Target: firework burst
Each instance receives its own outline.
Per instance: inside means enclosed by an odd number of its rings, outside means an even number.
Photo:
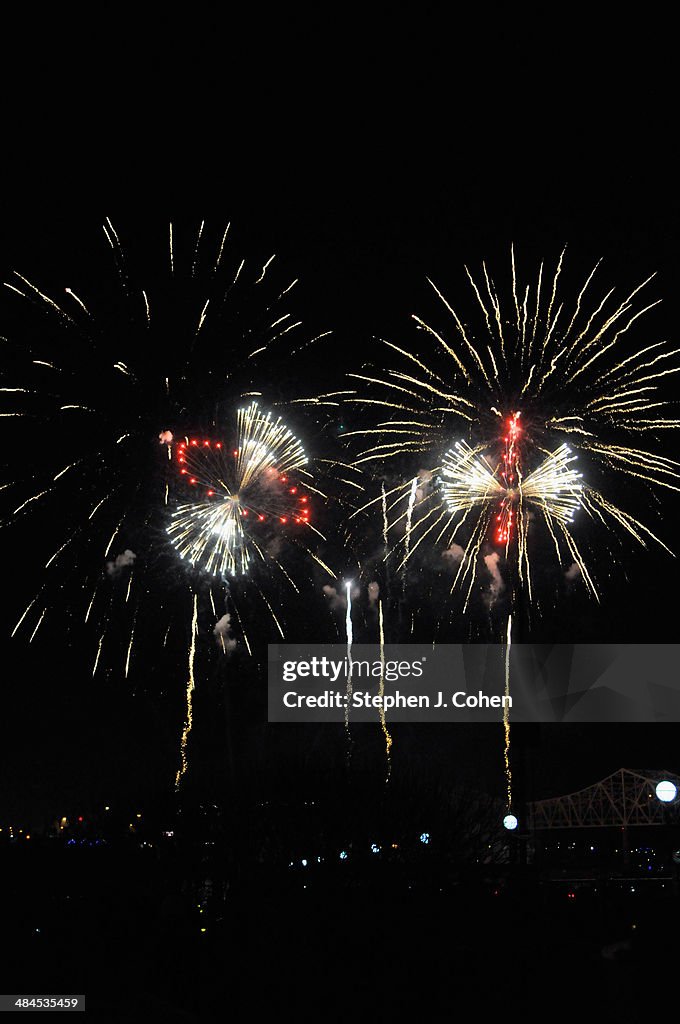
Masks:
[[[513,439],[506,442],[506,451],[500,464],[492,469],[487,459],[463,440],[443,455],[440,492],[446,510],[455,524],[473,512],[476,516],[475,538],[480,542],[490,537],[509,554],[512,544],[517,545],[520,572],[530,585],[531,579],[528,542],[529,526],[535,516],[541,517],[555,544],[558,559],[560,554],[558,537],[563,539],[574,557],[580,560],[580,555],[569,531],[583,494],[582,475],[572,466],[576,459],[569,446],[564,444],[544,458],[532,472],[523,478],[517,451],[519,431],[517,415],[509,420],[508,433]],[[474,558],[462,558],[455,582],[468,580],[468,593],[474,579]],[[593,583],[586,566],[579,560],[579,567],[588,585]]]
[[[266,561],[272,554],[264,532],[274,527],[310,527],[311,506],[309,497],[289,475],[293,472],[303,473],[308,460],[300,443],[282,422],[263,413],[254,401],[249,407],[238,410],[235,447],[207,439],[186,439],[176,446],[176,460],[180,473],[188,487],[202,491],[200,500],[178,504],[167,532],[179,555],[195,567],[211,575],[230,577],[247,573],[254,556]]]
[[[148,602],[159,638],[168,639],[159,611],[177,553],[164,528],[173,506],[177,445],[172,442],[199,430],[212,433],[233,415],[234,406],[259,398],[258,381],[265,377],[262,361],[296,352],[295,338],[302,324],[283,308],[296,281],[272,286],[274,257],[249,265],[229,252],[229,228],[214,233],[202,222],[190,237],[171,225],[152,262],[145,257],[138,266],[108,218],[104,226],[105,248],[113,259],[113,276],[98,265],[95,253],[88,277],[94,294],[87,298],[80,285],[62,288],[61,296],[17,271],[4,284],[16,306],[7,313],[14,324],[10,339],[4,339],[3,422],[5,434],[6,479],[2,523],[34,538],[28,560],[43,580],[16,625],[32,637],[51,612],[65,612],[72,625],[83,619],[96,633],[95,670],[102,667],[108,625],[127,621],[130,642]],[[285,474],[284,427],[264,415],[252,417],[253,445],[265,423],[277,452],[277,468]],[[125,675],[134,661],[134,643],[125,642]],[[248,472],[249,456],[245,445],[236,474]],[[66,585],[72,599],[65,603],[61,595]],[[35,455],[29,463],[22,454],[28,449]],[[170,534],[178,547],[179,533]]]
[[[143,651],[187,665],[187,693],[180,776],[184,775],[195,679],[217,653],[233,649],[232,628],[251,653],[246,620],[262,615],[282,635],[288,606],[298,593],[307,562],[284,565],[286,538],[278,534],[275,549],[268,534],[269,521],[290,517],[297,542],[331,578],[333,573],[298,536],[303,528],[310,530],[307,491],[319,496],[300,444],[284,424],[259,408],[261,380],[274,381],[273,365],[295,372],[290,359],[316,339],[300,335],[301,324],[286,308],[296,280],[278,281],[275,257],[250,263],[232,254],[228,228],[214,232],[203,221],[191,233],[170,224],[157,244],[147,240],[130,249],[107,218],[101,257],[94,248],[77,281],[38,283],[17,270],[5,280],[7,338],[3,339],[2,415],[5,469],[0,526],[14,531],[15,543],[25,551],[25,573],[15,590],[26,588],[25,604],[12,633],[31,642],[49,626],[56,635],[90,634],[93,672],[139,680]],[[198,457],[190,440],[216,436],[225,429],[226,435]],[[297,501],[284,478],[290,470],[305,479]],[[242,592],[235,594],[235,574],[249,570]],[[236,606],[243,596],[250,607],[243,617]],[[272,403],[283,396],[272,389]],[[229,434],[236,410],[236,430]]]
[[[659,302],[640,302],[651,276],[618,302],[612,288],[592,298],[598,263],[570,304],[560,293],[564,251],[552,275],[546,275],[542,264],[535,284],[521,284],[511,250],[510,301],[502,300],[485,264],[478,280],[465,268],[478,321],[474,326],[460,315],[436,285],[430,283],[450,323],[433,326],[417,315],[414,320],[427,339],[425,347],[409,349],[384,341],[395,360],[387,367],[351,374],[362,386],[345,400],[379,415],[373,426],[350,432],[363,441],[356,463],[369,467],[418,459],[428,470],[388,490],[390,527],[402,569],[424,543],[450,548],[458,536],[463,538],[463,554],[454,582],[466,586],[466,606],[487,544],[501,548],[520,583],[532,595],[532,537],[543,524],[559,562],[575,563],[589,592],[598,598],[599,588],[572,526],[576,517],[622,531],[645,547],[651,540],[666,547],[650,528],[608,497],[615,476],[652,488],[678,489],[678,463],[655,450],[663,433],[680,425],[664,392],[665,379],[680,371],[679,349],[664,341],[638,342],[638,321]],[[355,513],[383,500],[377,497]]]

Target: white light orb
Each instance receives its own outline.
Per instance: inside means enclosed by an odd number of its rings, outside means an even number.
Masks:
[[[667,780],[662,780],[657,785],[655,791],[658,800],[664,803],[669,803],[675,800],[677,793],[677,788],[675,784]]]
[[[508,830],[515,830],[518,826],[518,820],[516,816],[512,814],[507,814],[503,820],[503,826]]]

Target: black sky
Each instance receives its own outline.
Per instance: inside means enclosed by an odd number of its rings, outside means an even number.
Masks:
[[[300,116],[307,106],[251,95],[236,102],[236,131],[227,105],[206,139],[199,124],[189,137],[163,132],[150,111],[150,147],[142,149],[113,133],[109,151],[100,145],[89,155],[71,142],[75,129],[64,113],[64,134],[28,150],[18,145],[0,206],[0,267],[4,276],[14,266],[36,279],[87,262],[90,245],[100,247],[100,223],[107,214],[132,243],[148,239],[171,219],[188,231],[202,220],[229,220],[252,253],[277,254],[301,285],[298,301],[312,329],[332,329],[343,361],[362,353],[373,335],[412,338],[409,315],[429,302],[424,276],[457,283],[464,263],[505,261],[511,241],[528,266],[552,258],[568,243],[570,260],[585,271],[601,256],[612,280],[632,284],[657,271],[656,292],[664,302],[654,321],[656,337],[676,337],[679,272],[677,169],[660,106],[646,108],[641,93],[627,111],[622,96],[609,117],[615,80],[591,107],[585,97],[565,117],[561,101],[537,132],[520,98],[472,111],[456,91],[434,127],[428,117],[427,89],[416,109],[389,102],[389,82],[364,101],[354,89],[344,109],[337,95],[312,118]],[[151,700],[129,695],[123,682],[103,695],[92,690],[74,653],[50,649],[28,658],[5,638],[6,739],[2,755],[3,803],[15,814],[45,813],[63,797],[70,802],[97,800],[105,792],[147,792],[162,787],[163,765],[175,739],[165,736]],[[546,730],[536,767],[545,789],[574,788],[625,763],[667,767],[679,733],[674,726]],[[601,611],[566,610],[565,629],[590,631],[590,640],[676,641],[676,562],[631,551],[627,586],[618,578]],[[5,542],[4,622],[14,623],[13,581],[22,570],[22,555]],[[670,541],[676,531],[672,502],[666,503]],[[186,127],[187,109],[183,104],[176,112]],[[412,741],[415,752],[428,744],[422,737]],[[449,739],[439,737],[434,745],[443,751]]]

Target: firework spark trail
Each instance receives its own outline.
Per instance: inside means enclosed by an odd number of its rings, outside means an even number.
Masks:
[[[199,227],[199,228],[194,251],[191,272],[191,277],[195,276],[198,258],[201,239],[205,223],[203,219]]]
[[[17,633],[23,622],[26,618],[30,610],[37,601],[40,594],[37,594],[29,603],[12,630],[11,637],[12,637]]]
[[[418,485],[418,476],[412,480],[406,514],[405,552],[405,559],[408,559],[411,537],[411,531],[413,512],[416,500]]]
[[[285,638],[285,634],[280,622],[275,613],[270,602],[260,588],[256,584],[256,589],[260,596],[264,604],[265,604],[269,611],[273,621],[282,639]]]
[[[510,656],[512,637],[512,614],[508,618],[505,648],[505,693],[506,701],[504,701],[503,714],[504,740],[504,761],[507,791],[507,802],[508,812],[512,811],[512,776],[510,758],[510,710],[508,704],[510,696]]]
[[[245,645],[249,655],[252,656],[252,650],[246,629],[235,601],[232,600],[232,605],[239,624]]]
[[[35,627],[34,628],[29,639],[29,643],[31,643],[35,637],[42,623],[46,613],[47,609],[43,609]]]
[[[380,654],[381,671],[379,689],[380,702],[379,707],[380,723],[385,741],[386,770],[387,772],[385,782],[389,782],[391,775],[391,750],[393,743],[392,737],[387,727],[386,714],[383,704],[385,676],[385,642],[383,612],[383,606],[381,598],[379,601],[379,632]]]
[[[83,311],[89,316],[91,315],[89,310],[81,298],[74,292],[72,288],[66,288],[62,290],[64,291],[74,299],[78,304]]]
[[[466,442],[462,440],[444,455],[442,470],[443,485],[442,490],[443,499],[452,512],[466,511],[478,505],[498,500],[505,493],[496,473],[490,470],[486,461],[478,456],[479,449],[472,449]]]
[[[520,508],[521,506],[521,485],[522,471],[520,463],[518,445],[521,431],[519,424],[521,412],[515,411],[509,419],[507,425],[507,432],[504,438],[504,448],[503,461],[499,472],[505,491],[505,497],[501,503],[500,512],[498,516],[499,527],[497,531],[497,541],[506,543],[506,551],[513,533],[513,525],[516,517],[513,496],[519,488],[520,494]]]
[[[93,678],[97,671],[98,666],[106,633],[106,630],[100,636],[98,644],[94,663],[92,673]]]
[[[187,748],[189,735],[191,731],[193,722],[193,693],[195,688],[194,667],[196,648],[196,641],[198,630],[197,620],[198,616],[198,596],[195,592],[193,602],[193,610],[191,626],[191,635],[188,662],[188,677],[186,691],[186,713],[185,722],[180,741],[180,756],[181,762],[175,778],[175,789],[179,789],[181,781],[187,770],[188,766]]]
[[[124,674],[125,678],[128,678],[130,666],[133,644],[134,643],[136,619],[136,609],[134,614],[129,643],[126,656]]]
[[[349,721],[349,713],[353,690],[353,665],[352,654],[353,636],[352,613],[352,597],[351,593],[352,581],[345,582],[346,600],[346,615],[345,619],[346,631],[346,647],[348,671],[346,689],[345,726],[348,744],[348,761],[351,756],[351,737]]]

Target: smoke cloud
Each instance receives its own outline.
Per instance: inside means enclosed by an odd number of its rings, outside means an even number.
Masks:
[[[277,534],[268,542],[265,549],[269,557],[273,559],[277,559],[281,553],[284,547],[284,542],[281,536]]]
[[[445,561],[446,565],[452,568],[457,567],[464,557],[464,548],[454,542],[450,547],[442,552],[442,557]]]
[[[494,605],[499,596],[505,590],[505,585],[500,572],[500,556],[496,551],[484,557],[484,562],[487,570],[491,576],[491,580],[489,590],[485,597],[485,601],[490,609]]]
[[[127,549],[117,556],[114,560],[106,562],[106,571],[109,577],[115,578],[121,574],[126,568],[131,567],[134,563],[137,555],[129,549]]]
[[[171,444],[173,440],[173,434],[170,430],[165,430],[160,432],[158,436],[160,444]]]
[[[418,485],[416,489],[416,501],[419,502],[423,500],[431,492],[432,488],[433,475],[431,471],[420,469],[417,475],[418,481]]]
[[[346,594],[345,587],[339,592],[335,587],[328,585],[324,585],[322,589],[328,600],[331,610],[345,610],[347,606]],[[351,595],[352,599],[356,599],[360,593],[360,588],[353,583],[351,590]]]
[[[279,471],[276,467],[270,466],[266,466],[258,478],[258,485],[271,491],[279,493],[282,489],[282,484]]]
[[[374,606],[378,600],[380,592],[380,588],[379,583],[375,581],[368,584],[368,598],[370,606]]]
[[[237,640],[231,635],[231,614],[225,613],[214,626],[213,633],[225,652],[229,654],[233,651],[237,644]]]
[[[578,578],[581,574],[581,570],[579,565],[574,562],[569,566],[564,575],[567,582],[572,582]]]

